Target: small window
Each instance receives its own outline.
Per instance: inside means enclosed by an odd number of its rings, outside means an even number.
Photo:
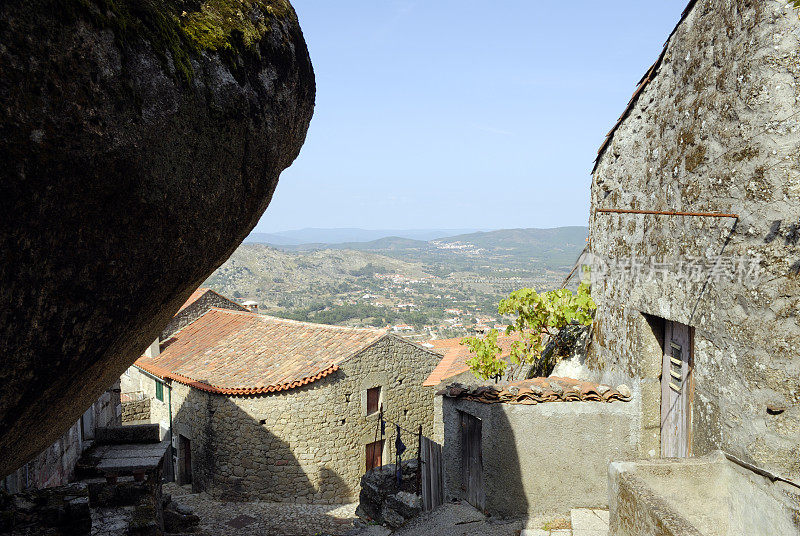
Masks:
[[[376,387],[367,390],[367,414],[369,415],[375,413],[379,411],[379,405],[381,389],[380,387]]]
[[[156,399],[163,402],[164,398],[163,388],[164,384],[156,379],[155,384],[155,393]]]

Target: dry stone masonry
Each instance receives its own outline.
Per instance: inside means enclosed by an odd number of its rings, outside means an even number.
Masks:
[[[131,423],[149,421],[150,419],[150,398],[143,398],[145,399],[122,402],[122,417],[121,419],[123,423]]]
[[[164,402],[155,398],[155,378],[134,367],[131,371],[130,389],[141,390],[151,399],[151,421],[160,423],[165,430],[169,428],[171,403],[173,436],[178,453],[178,481],[183,482],[180,441],[188,441],[191,451],[191,482],[195,490],[208,492],[216,499],[338,504],[355,501],[358,496],[360,479],[366,470],[366,445],[376,441],[378,414],[366,415],[365,390],[379,386],[386,418],[408,430],[417,430],[422,424],[423,435],[430,436],[433,431],[433,387],[422,387],[422,383],[439,361],[440,356],[394,335],[387,335],[340,364],[339,370],[305,386],[265,395],[247,396],[227,396],[210,393],[173,381],[164,387]],[[382,457],[385,464],[393,460],[395,428],[389,425]],[[416,459],[417,436],[409,434],[402,438],[408,448],[403,459]]]
[[[693,334],[691,452],[700,455],[720,448],[750,462],[796,478],[800,477],[800,236],[800,25],[797,11],[783,1],[769,0],[694,0],[620,122],[601,151],[593,175],[589,245],[594,274],[592,293],[598,305],[587,362],[596,378],[611,383],[634,382],[642,397],[640,456],[660,456],[663,335],[663,321],[689,325]],[[601,213],[600,209],[734,213],[739,218]]]

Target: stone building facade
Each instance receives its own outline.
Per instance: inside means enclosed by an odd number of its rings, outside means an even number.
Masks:
[[[594,378],[613,383],[631,382],[642,401],[640,456],[660,457],[675,439],[684,444],[678,455],[701,455],[720,448],[739,458],[793,478],[800,477],[800,195],[800,22],[797,11],[781,0],[697,0],[690,3],[654,66],[646,73],[630,103],[599,152],[592,183],[589,250],[593,273],[592,295],[598,304],[587,363]],[[624,213],[619,210],[685,212],[691,215]],[[670,418],[679,410],[685,415],[669,430]],[[676,395],[684,405],[664,411]],[[681,332],[684,343],[677,343],[671,334]]]
[[[416,458],[418,427],[426,437],[432,435],[434,388],[421,386],[442,356],[382,330],[367,330],[310,324],[245,313],[214,309],[164,343],[162,353],[156,358],[141,358],[129,372],[127,388],[144,391],[151,400],[151,421],[172,429],[177,480],[221,498],[241,500],[256,499],[281,502],[340,503],[357,499],[360,480],[370,462],[394,463],[396,426],[401,426],[401,441],[408,447],[402,458]],[[382,445],[371,446],[382,438],[375,404],[382,407],[387,421]],[[222,334],[216,327],[235,321],[243,322]],[[190,366],[185,363],[197,363],[200,355],[210,363],[205,366]],[[197,349],[184,353],[178,351],[192,346]],[[161,382],[160,397],[155,388]]]

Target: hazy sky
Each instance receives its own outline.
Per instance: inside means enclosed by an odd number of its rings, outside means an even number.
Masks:
[[[268,232],[307,227],[416,228],[481,228],[546,227],[587,224],[590,170],[597,148],[624,108],[641,76],[656,58],[688,0],[628,1],[446,0],[293,0],[311,55],[317,82],[316,108],[305,145],[294,165],[282,174],[275,196],[255,231]]]

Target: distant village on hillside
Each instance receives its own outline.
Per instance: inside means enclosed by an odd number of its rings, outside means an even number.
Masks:
[[[387,238],[368,243],[316,244],[308,249],[302,246],[275,246],[245,243],[204,284],[239,301],[256,301],[261,313],[298,320],[354,327],[387,328],[417,342],[433,339],[444,339],[484,333],[493,328],[503,329],[508,322],[497,314],[498,302],[514,289],[531,286],[543,291],[558,288],[585,246],[587,228],[571,228],[501,230],[434,240],[427,242]]]

